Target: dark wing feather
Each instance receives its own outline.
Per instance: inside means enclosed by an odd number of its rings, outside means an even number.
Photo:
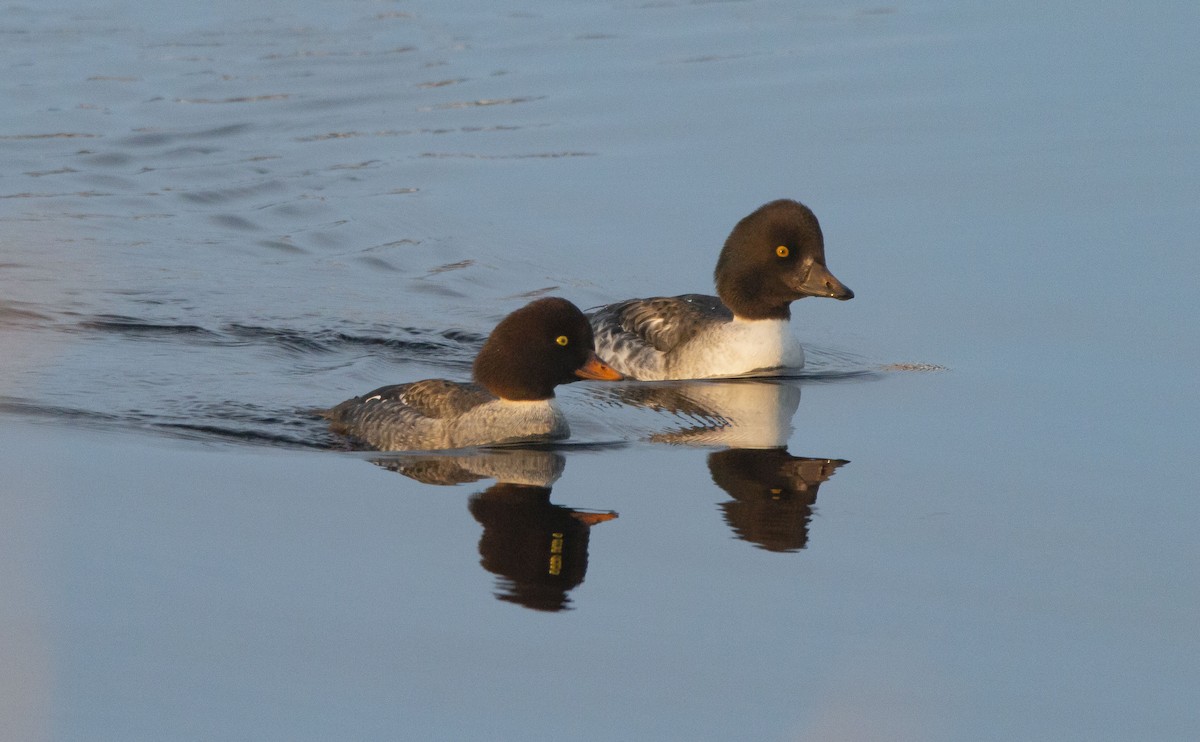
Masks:
[[[439,418],[461,415],[478,406],[496,400],[494,396],[478,385],[439,379],[432,379],[384,388],[389,393],[383,395],[386,400],[392,398],[390,390],[398,389],[395,399],[404,403],[426,417]]]
[[[324,416],[337,423],[352,425],[363,416],[394,415],[406,418],[422,417],[436,419],[457,416],[496,398],[478,385],[438,379],[430,379],[421,381],[385,386],[346,401],[325,412]]]
[[[603,307],[594,313],[592,323],[597,328],[616,325],[626,333],[635,336],[656,350],[666,353],[686,342],[708,323],[715,321],[730,321],[733,317],[732,313],[717,297],[698,294],[687,294],[680,296],[630,300]]]
[[[477,385],[434,379],[379,388],[365,395],[348,400],[321,414],[329,419],[332,431],[356,438],[374,448],[386,450],[398,450],[453,447],[455,443],[450,433],[454,418],[496,398]]]

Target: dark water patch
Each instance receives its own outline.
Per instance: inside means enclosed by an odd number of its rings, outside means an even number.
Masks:
[[[535,128],[548,126],[548,124],[524,125],[497,124],[493,125],[452,127],[366,131],[342,131],[308,135],[294,138],[298,142],[310,142],[367,137],[383,138],[390,137],[400,137],[418,135],[440,135],[462,133],[503,132],[517,131],[528,128]]]
[[[449,153],[423,152],[420,156],[424,158],[436,158],[447,159],[454,158],[488,160],[550,159],[586,157],[593,157],[598,154],[594,152],[570,151],[561,152],[528,153],[501,155],[470,153]]]
[[[158,306],[168,303],[158,298],[144,298],[148,296],[152,296],[156,293],[154,289],[146,288],[126,288],[109,289],[107,293],[118,296],[129,297],[134,301],[142,304]]]
[[[288,448],[338,450],[343,449],[343,441],[329,430],[327,422],[309,409],[272,410],[249,404],[228,402],[193,410],[189,421],[153,421],[149,424],[153,429],[181,438],[206,441],[217,440],[246,444]]]
[[[244,231],[261,231],[263,228],[251,221],[241,216],[228,214],[210,215],[209,220],[214,224],[222,227]]]
[[[80,322],[78,327],[85,330],[117,333],[128,336],[140,337],[151,336],[186,336],[216,338],[218,334],[197,325],[183,324],[156,323],[120,315],[100,315],[91,319]]]
[[[465,133],[492,132],[500,131],[503,132],[516,131],[528,128],[544,128],[550,124],[536,124],[523,126],[511,125],[502,125],[498,124],[489,126],[468,126],[460,127],[457,131]],[[429,130],[421,130],[425,133],[451,133],[454,131],[448,132]]]
[[[122,422],[121,416],[116,414],[42,403],[16,397],[0,396],[0,414],[8,414],[37,419],[50,419],[80,425],[109,425]]]
[[[385,243],[378,244],[365,249],[364,252],[399,247],[420,245],[422,241],[418,239],[408,238],[402,238],[402,239],[390,241]]]
[[[76,192],[26,192],[6,194],[0,194],[0,199],[32,199],[51,198],[74,197],[86,198],[105,197],[115,195],[113,193],[100,191],[78,191]],[[101,216],[103,215],[88,215],[68,214],[67,216],[76,217]]]
[[[344,443],[328,429],[328,424],[311,410],[302,409],[280,410],[263,409],[255,405],[233,402],[195,405],[191,408],[173,412],[132,410],[121,412],[103,412],[75,407],[39,403],[20,398],[0,396],[0,415],[9,415],[98,431],[126,430],[152,432],[190,440],[221,441],[286,448],[340,450],[344,448]]]
[[[899,362],[888,364],[882,367],[882,371],[895,372],[934,372],[949,371],[948,367],[936,364],[919,362]]]
[[[253,129],[254,125],[250,123],[239,123],[237,124],[230,124],[209,128],[205,128],[194,132],[186,133],[183,135],[192,138],[224,138],[245,133]]]
[[[463,83],[468,81],[470,78],[450,78],[452,79],[447,79],[432,81],[428,81],[415,84],[415,87],[424,89],[444,87]]]
[[[531,300],[558,293],[562,287],[558,285],[554,285],[545,287],[533,289],[516,294],[504,297],[506,299],[520,299]]]
[[[465,331],[446,331],[435,333],[409,329],[413,334],[424,339],[408,339],[354,335],[346,333],[333,334],[332,343],[335,347],[383,349],[403,360],[419,360],[449,367],[468,367],[477,351],[482,345],[487,336]]]
[[[143,132],[126,137],[120,140],[121,144],[129,146],[138,146],[142,147],[157,146],[171,143],[177,140],[178,134],[163,132]]]
[[[218,148],[209,146],[187,145],[167,150],[161,153],[160,156],[166,158],[182,159],[198,157],[204,157],[222,151]]]
[[[277,94],[266,94],[255,96],[239,96],[220,99],[206,98],[176,98],[173,102],[187,104],[232,104],[266,102],[284,101],[292,98],[291,94],[281,93]]]
[[[41,177],[53,175],[59,175],[80,172],[70,167],[63,167],[54,170],[40,171],[28,171],[23,174],[32,177]]]
[[[480,334],[462,330],[449,330],[440,332],[441,336],[453,342],[475,346],[481,346],[488,336],[485,334]]]
[[[107,174],[86,174],[81,179],[86,181],[89,185],[105,187],[120,190],[131,191],[136,189],[136,184],[132,181],[126,178],[120,176]]]
[[[19,303],[0,300],[0,325],[12,325],[30,322],[43,322],[52,320],[49,316],[37,311],[18,306]],[[12,266],[0,265],[0,268],[20,266]]]
[[[412,283],[407,289],[413,293],[426,294],[441,297],[452,300],[462,300],[468,298],[467,294],[444,285],[430,282],[421,281]]]
[[[316,335],[293,330],[240,324],[225,325],[225,331],[230,335],[244,341],[266,343],[294,353],[331,353],[333,349]]]
[[[282,240],[261,240],[256,243],[260,246],[285,253],[296,254],[307,254],[306,250],[290,242]]]
[[[456,262],[442,265],[431,268],[426,275],[434,275],[442,273],[465,269],[474,265],[476,261],[472,259],[467,259]]]
[[[391,263],[381,258],[374,256],[363,256],[356,259],[358,263],[374,269],[395,272],[403,272]]]
[[[273,61],[297,59],[354,58],[365,58],[385,55],[404,54],[416,51],[416,46],[399,46],[379,51],[361,50],[338,51],[322,50],[301,50],[289,53],[274,53],[263,56],[259,59],[266,61]]]
[[[323,95],[298,99],[294,105],[295,111],[304,113],[329,112],[339,116],[347,110],[370,105],[377,105],[383,102],[394,102],[401,104],[406,102],[405,97],[399,90],[389,90],[382,92],[374,92],[362,95]]]
[[[136,130],[135,133],[118,140],[121,144],[136,147],[159,147],[173,144],[181,140],[225,138],[242,134],[254,128],[247,122],[192,130],[158,130],[146,129]],[[220,150],[204,147],[192,147],[171,151],[175,153],[209,154]]]
[[[92,153],[83,153],[83,160],[92,165],[113,167],[129,165],[133,158],[129,155],[120,152],[98,153]]]
[[[295,354],[327,354],[352,350],[370,349],[373,355],[382,355],[382,359],[397,361],[420,361],[436,365],[454,367],[468,366],[487,336],[461,330],[433,331],[416,328],[397,328],[411,336],[407,338],[329,330],[307,331],[235,323],[223,327],[226,337],[234,339],[240,344],[250,343],[271,345]]]
[[[744,59],[753,55],[747,54],[741,54],[723,55],[710,54],[703,55],[665,62],[665,64],[690,64],[718,62]]]
[[[319,246],[329,248],[334,248],[343,244],[344,240],[337,232],[325,231],[340,228],[350,223],[348,220],[338,220],[327,224],[317,225],[306,231],[306,236],[309,241]]]
[[[9,140],[14,141],[48,139],[63,139],[86,138],[100,138],[104,135],[98,134],[74,132],[57,132],[57,133],[0,135],[0,141]]]
[[[304,449],[341,450],[340,444],[332,433],[315,438],[292,436],[261,430],[243,429],[210,424],[190,423],[156,423],[153,427],[157,430],[182,439],[205,441],[217,440],[255,445],[265,445],[278,447]]]
[[[264,205],[253,207],[257,210],[270,210],[272,214],[290,222],[295,221],[295,218],[308,216],[311,210],[308,204],[302,204],[302,202],[282,202]]]
[[[381,160],[370,160],[354,163],[349,163],[335,164],[325,169],[330,171],[345,170],[357,170],[377,167],[381,164]]]
[[[295,137],[293,141],[302,142],[312,142],[372,136],[401,136],[415,133],[411,130],[401,131],[396,131],[375,132],[359,132],[355,131],[343,132],[328,132],[328,133]]]
[[[496,98],[492,99],[480,99],[472,101],[459,101],[443,103],[428,107],[424,107],[418,110],[424,111],[435,110],[449,110],[522,104],[537,101],[546,97],[544,96],[526,96],[524,97]]]
[[[227,188],[179,192],[179,196],[188,201],[199,204],[211,204],[224,203],[232,201],[242,201],[252,197],[267,193],[277,193],[285,189],[283,184],[277,180],[271,179],[266,181],[249,185],[232,186]]]

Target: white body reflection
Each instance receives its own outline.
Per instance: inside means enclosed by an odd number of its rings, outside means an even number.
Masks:
[[[849,461],[842,459],[793,456],[788,450],[801,395],[801,385],[797,379],[733,379],[684,381],[664,383],[630,383],[606,386],[603,391],[626,404],[672,415],[678,422],[649,436],[654,442],[720,447],[706,457],[712,481],[733,499],[719,504],[725,521],[736,537],[768,551],[792,552],[807,548],[810,524],[820,486]]]
[[[550,488],[561,476],[565,467],[565,458],[556,452],[538,449],[494,448],[458,454],[416,453],[395,454],[372,457],[372,461],[378,465],[423,483],[437,485],[454,485],[489,479],[502,483]]]
[[[786,447],[793,430],[793,420],[800,402],[800,381],[793,379],[727,379],[645,383],[630,382],[597,387],[595,392],[624,404],[673,415],[677,423],[648,436],[654,442],[761,449]]]

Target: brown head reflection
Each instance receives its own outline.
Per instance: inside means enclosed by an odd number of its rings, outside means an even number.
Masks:
[[[550,503],[550,488],[507,483],[499,483],[471,497],[469,511],[484,528],[479,543],[482,567],[499,576],[497,598],[537,610],[559,611],[570,607],[568,592],[583,582],[587,568],[589,535],[591,526],[617,517],[617,513],[580,511]]]
[[[785,449],[730,449],[709,454],[708,464],[713,481],[734,499],[720,504],[726,522],[739,538],[769,551],[792,552],[805,548],[808,538],[808,529],[820,484],[830,478],[837,469],[849,462],[838,459],[817,459],[791,456]]]
[[[376,464],[426,484],[453,485],[487,479],[497,480],[494,486],[471,496],[467,507],[484,529],[478,545],[483,568],[499,576],[496,598],[538,610],[559,611],[570,607],[568,592],[583,582],[587,569],[590,526],[618,517],[614,511],[582,511],[550,503],[551,486],[563,473],[566,459],[557,452],[539,449],[500,448],[480,450],[464,454],[416,453],[395,454],[373,460]]]

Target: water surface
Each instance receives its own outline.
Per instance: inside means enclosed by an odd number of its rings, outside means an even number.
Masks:
[[[770,2],[233,4],[167,5],[128,0],[99,8],[66,1],[0,9],[4,107],[0,120],[0,453],[7,480],[0,503],[0,737],[17,740],[324,739],[1193,739],[1200,733],[1196,569],[1196,331],[1198,115],[1194,5],[1055,10],[1034,3],[864,6]],[[793,310],[811,362],[802,378],[774,384],[572,385],[560,395],[575,435],[564,446],[459,457],[376,456],[347,450],[310,412],[385,383],[436,375],[460,379],[494,322],[532,297],[555,293],[586,307],[625,297],[709,290],[716,253],[734,222],[778,196],[804,200],[822,220],[830,268],[857,293],[850,303],[803,300]]]

